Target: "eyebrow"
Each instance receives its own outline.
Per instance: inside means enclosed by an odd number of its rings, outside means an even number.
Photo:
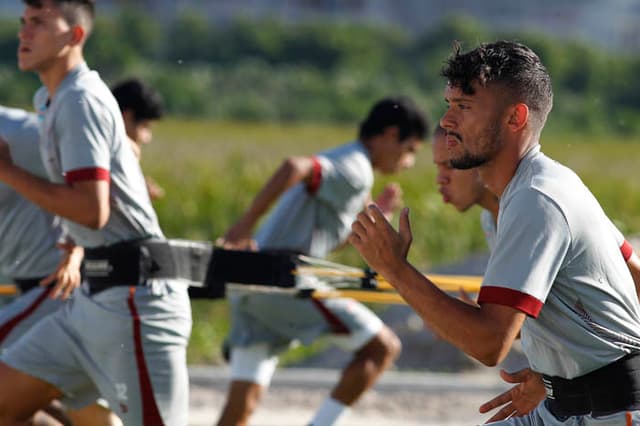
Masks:
[[[457,102],[474,102],[473,98],[469,97],[465,97],[464,96],[460,97],[456,97],[449,99],[446,97],[444,97],[445,102],[449,103],[452,102],[456,103]]]

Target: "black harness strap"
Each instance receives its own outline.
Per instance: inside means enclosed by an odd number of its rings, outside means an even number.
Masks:
[[[597,417],[624,411],[640,410],[640,351],[625,356],[614,362],[587,374],[570,380],[559,377],[543,375],[543,380],[547,393],[546,405],[550,412],[559,419],[580,415],[590,415]]]
[[[212,252],[211,243],[182,240],[140,240],[116,243],[112,245],[95,248],[85,249],[85,256],[83,264],[83,272],[91,293],[93,294],[114,286],[124,286],[145,285],[151,279],[179,279],[187,281],[189,285],[202,286],[206,279]]]

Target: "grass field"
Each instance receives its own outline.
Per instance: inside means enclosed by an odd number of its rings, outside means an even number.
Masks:
[[[169,118],[155,127],[155,141],[143,152],[143,169],[166,189],[166,197],[154,203],[164,230],[168,237],[213,240],[222,235],[249,203],[266,179],[286,156],[310,154],[353,139],[356,127],[334,127],[315,125],[248,124],[173,120]],[[543,135],[543,150],[550,156],[574,169],[591,189],[615,223],[627,234],[640,231],[640,172],[636,155],[640,150],[640,140],[600,139],[568,135]],[[405,204],[411,208],[414,242],[410,256],[411,260],[425,270],[436,264],[460,259],[472,252],[485,250],[484,238],[479,225],[479,211],[476,207],[465,214],[458,214],[451,206],[443,205],[434,183],[435,170],[431,163],[430,147],[426,146],[419,155],[415,168],[399,175],[392,179],[378,176],[374,192],[391,180],[399,182],[403,189]],[[189,362],[219,362],[219,346],[228,329],[228,308],[225,301],[196,301],[194,305],[194,327],[189,352]],[[346,264],[361,265],[362,261],[352,248],[348,247],[333,258]],[[296,352],[291,357],[303,356],[304,352]]]

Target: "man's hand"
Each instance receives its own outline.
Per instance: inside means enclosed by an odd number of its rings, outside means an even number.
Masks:
[[[502,420],[512,417],[516,417],[525,415],[532,411],[546,396],[546,392],[542,380],[541,375],[528,368],[526,368],[513,373],[508,373],[504,370],[500,370],[500,374],[503,380],[509,383],[517,383],[517,385],[487,402],[481,405],[479,409],[480,413],[486,413],[496,408],[501,407],[486,423]]]
[[[64,252],[63,258],[55,271],[40,282],[40,286],[47,286],[56,281],[56,283],[49,297],[53,299],[60,298],[65,301],[80,284],[81,280],[80,268],[84,254],[83,248],[71,243],[64,243],[58,244],[58,248],[62,249]]]
[[[349,241],[360,253],[366,262],[375,270],[384,276],[386,271],[393,270],[394,266],[405,261],[412,241],[412,235],[408,217],[409,211],[406,207],[401,213],[398,232],[396,232],[384,216],[381,210],[376,205],[370,205],[357,216],[356,220],[352,225],[352,232],[349,237]]]
[[[378,196],[375,201],[375,203],[380,209],[387,220],[391,220],[391,219],[396,211],[402,204],[402,190],[398,183],[389,183]]]
[[[254,251],[258,250],[257,244],[255,240],[251,238],[251,228],[246,226],[241,220],[235,224],[225,233],[224,237],[218,238],[215,243],[215,244],[226,249],[239,250],[250,250]]]

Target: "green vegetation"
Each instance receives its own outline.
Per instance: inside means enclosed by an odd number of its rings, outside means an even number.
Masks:
[[[87,60],[109,83],[133,74],[152,82],[165,96],[171,115],[225,120],[336,123],[349,123],[359,119],[363,112],[374,100],[391,93],[401,93],[413,96],[435,117],[442,113],[442,79],[438,73],[450,53],[453,40],[461,40],[464,48],[474,47],[478,42],[504,38],[521,40],[533,47],[547,65],[554,80],[556,96],[554,115],[549,124],[552,129],[585,133],[636,135],[640,133],[638,114],[640,107],[640,58],[599,50],[587,44],[570,41],[560,41],[532,33],[498,34],[466,17],[452,18],[421,34],[411,34],[400,28],[336,22],[309,22],[289,25],[273,21],[239,21],[223,26],[212,25],[197,13],[180,16],[170,23],[162,24],[135,8],[130,8],[115,16],[101,16],[86,48]],[[17,18],[0,18],[0,104],[27,105],[38,83],[36,77],[17,72],[15,62]]]
[[[504,38],[521,40],[536,50],[551,73],[555,88],[555,105],[543,139],[544,150],[579,173],[624,234],[640,231],[640,175],[633,149],[640,140],[640,58],[605,52],[574,41],[561,42],[538,34],[497,34],[467,18],[453,18],[422,34],[412,35],[398,28],[327,22],[287,25],[280,23],[239,21],[223,27],[213,27],[199,15],[184,15],[164,27],[136,9],[129,9],[114,17],[101,17],[86,49],[88,63],[109,82],[135,75],[152,83],[164,95],[170,118],[157,126],[155,143],[144,150],[143,168],[166,189],[167,197],[155,203],[164,231],[169,237],[214,240],[236,219],[285,155],[312,153],[354,138],[356,125],[372,102],[385,95],[398,93],[413,96],[430,114],[434,121],[443,111],[442,91],[445,83],[438,73],[451,50],[452,40],[462,40],[464,49],[474,47],[479,42]],[[415,168],[398,177],[411,215],[415,239],[410,258],[425,271],[437,263],[456,261],[485,247],[477,209],[461,216],[452,207],[443,205],[436,189],[428,146]],[[0,104],[26,107],[39,83],[34,75],[16,71],[17,18],[0,18]],[[199,301],[194,304],[194,327],[189,354],[189,362],[219,362],[219,345],[228,328],[228,307],[225,301]],[[362,265],[362,260],[349,246],[333,259],[351,265]],[[379,177],[376,192],[390,179]],[[297,351],[289,360],[305,354]]]
[[[286,156],[294,154],[309,154],[353,139],[357,122],[344,126],[253,124],[224,122],[182,121],[174,119],[159,123],[155,131],[156,141],[144,151],[143,164],[146,173],[154,177],[167,190],[167,197],[155,203],[165,233],[171,237],[213,240],[222,235],[248,204],[265,180]],[[640,232],[640,174],[633,151],[639,138],[620,141],[555,134],[544,134],[543,150],[578,172],[601,202],[609,215],[626,234]],[[430,147],[426,146],[419,155],[416,167],[394,178],[403,186],[405,204],[411,208],[411,217],[415,238],[410,257],[425,272],[434,265],[461,259],[470,253],[485,250],[484,238],[479,225],[479,211],[476,207],[466,214],[459,214],[450,206],[443,204],[434,184],[435,170],[431,163]],[[199,301],[194,304],[194,328],[189,353],[190,362],[219,362],[219,347],[228,327],[228,307],[225,301]],[[358,254],[349,246],[334,256],[334,260],[353,265],[363,265]],[[391,179],[378,176],[375,192]],[[294,353],[284,361],[305,355],[305,351]]]

